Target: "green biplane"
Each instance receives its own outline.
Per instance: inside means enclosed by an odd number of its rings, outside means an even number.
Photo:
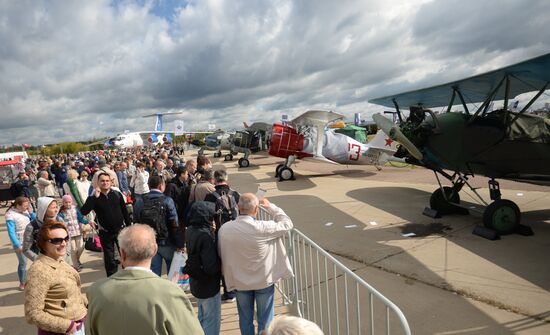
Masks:
[[[376,114],[373,118],[386,134],[401,144],[395,156],[405,158],[407,162],[425,167],[434,171],[440,187],[433,192],[430,199],[431,214],[435,216],[468,211],[460,202],[459,192],[465,184],[477,195],[486,206],[483,215],[484,229],[496,236],[517,232],[532,235],[530,228],[520,224],[520,210],[514,202],[502,198],[497,178],[546,185],[550,184],[550,120],[526,112],[548,87],[550,82],[550,53],[514,65],[446,84],[369,100],[372,103],[395,108],[400,121],[398,126],[380,114]],[[487,204],[468,182],[469,176],[482,175],[488,177],[491,203]],[[526,92],[536,92],[533,98],[519,111],[509,107],[510,99]],[[494,111],[491,107],[496,100],[504,100],[503,108]],[[409,106],[410,112],[405,120],[399,106]],[[451,187],[442,185],[438,175],[443,176],[452,183]],[[446,107],[445,113],[437,114],[428,108]],[[450,112],[454,105],[462,105],[463,112]],[[480,103],[472,111],[467,107]]]

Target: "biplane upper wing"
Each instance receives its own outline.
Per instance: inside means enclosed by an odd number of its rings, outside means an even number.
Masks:
[[[406,107],[420,105],[426,108],[439,107],[448,105],[452,98],[454,89],[458,89],[464,96],[467,103],[476,103],[485,101],[490,94],[508,74],[510,81],[508,97],[512,98],[520,94],[534,91],[542,89],[550,80],[550,53],[512,65],[482,74],[436,86],[368,100],[372,103],[389,107],[395,107],[394,100],[400,106]],[[496,94],[493,100],[504,100],[506,91],[506,85],[501,85]],[[459,99],[455,99],[455,104],[459,103]]]
[[[314,127],[316,130],[316,137],[313,142],[314,143],[313,154],[316,159],[321,160],[325,159],[322,153],[323,146],[324,134],[325,126],[330,122],[345,118],[340,114],[330,111],[315,110],[311,110],[304,113],[291,121],[291,125],[300,126]]]
[[[320,123],[325,124],[337,120],[345,118],[343,115],[330,111],[315,110],[311,110],[304,113],[291,121],[292,124],[297,125],[316,125]]]

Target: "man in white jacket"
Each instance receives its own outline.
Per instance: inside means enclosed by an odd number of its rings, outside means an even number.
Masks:
[[[274,284],[281,279],[285,279],[293,276],[292,271],[283,242],[283,236],[293,228],[293,223],[284,211],[264,198],[259,201],[253,193],[244,193],[239,200],[239,216],[234,220],[223,224],[219,231],[218,240],[219,253],[222,261],[222,269],[228,290],[237,290],[236,294],[239,317],[239,326],[242,335],[255,334],[253,320],[254,302],[257,306],[258,334],[268,327],[274,316]],[[274,219],[269,221],[255,220],[260,205],[267,210]]]

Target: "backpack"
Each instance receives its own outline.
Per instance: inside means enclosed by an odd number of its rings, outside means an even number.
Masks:
[[[215,203],[216,207],[216,214],[215,219],[217,227],[218,228],[226,222],[236,219],[238,215],[238,207],[234,195],[236,191],[230,190],[228,192],[222,189],[221,193],[215,192],[211,193],[217,198]]]
[[[168,238],[168,228],[166,222],[166,207],[164,203],[166,197],[163,195],[153,198],[148,194],[143,196],[143,207],[140,213],[140,223],[146,224],[152,227],[155,231],[157,240],[163,240]]]
[[[30,250],[36,254],[40,254],[38,253],[40,252],[37,244],[38,237],[38,233],[40,228],[36,219],[30,222],[33,228],[32,235],[32,243],[30,249]]]
[[[13,182],[15,183],[12,183],[9,189],[9,192],[12,197],[15,198],[21,195],[19,190],[17,186],[17,182]]]

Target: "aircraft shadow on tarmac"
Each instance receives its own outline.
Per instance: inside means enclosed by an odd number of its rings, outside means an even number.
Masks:
[[[528,225],[533,228],[535,235],[526,237],[515,234],[504,236],[499,241],[490,241],[470,233],[476,225],[482,225],[481,216],[473,211],[471,215],[451,215],[438,219],[429,218],[422,215],[423,208],[429,204],[430,193],[413,188],[399,187],[375,187],[355,190],[348,192],[348,196],[389,213],[395,215],[412,224],[402,225],[403,233],[407,232],[407,228],[413,227],[419,230],[429,230],[438,227],[442,230],[437,234],[449,240],[467,250],[546,290],[550,290],[550,271],[547,265],[547,259],[543,257],[534,257],[543,250],[547,250],[548,242],[550,238],[550,226],[546,221],[550,216],[550,210],[530,211],[522,212],[522,223]],[[468,206],[482,207],[477,204],[464,203]],[[389,202],[388,199],[395,199]]]
[[[399,254],[412,272],[404,274],[410,279],[417,277],[417,273],[430,273],[432,280],[441,283],[443,279],[407,253],[403,248],[390,245],[384,242],[407,239],[401,235],[400,229],[395,226],[376,228],[367,227],[363,222],[356,219],[351,215],[337,208],[318,197],[305,195],[283,195],[270,197],[270,201],[285,209],[286,213],[294,220],[295,227],[301,231],[326,250],[333,254],[357,261],[363,264],[378,268],[378,262]],[[447,321],[442,324],[438,323],[428,326],[430,333],[444,332],[453,329],[463,329],[482,325],[483,334],[513,334],[509,327],[504,327],[487,316],[465,298],[460,297],[457,303],[453,302],[452,311],[445,308],[417,302],[412,302],[404,297],[403,292],[413,289],[414,282],[403,277],[403,288],[398,291],[380,292],[396,303],[403,311],[407,317],[412,329],[426,329],[425,321],[427,315],[436,318],[442,318]],[[465,315],[458,317],[452,313],[460,309]],[[377,278],[365,278],[373,285]],[[352,268],[353,272],[363,267]]]

